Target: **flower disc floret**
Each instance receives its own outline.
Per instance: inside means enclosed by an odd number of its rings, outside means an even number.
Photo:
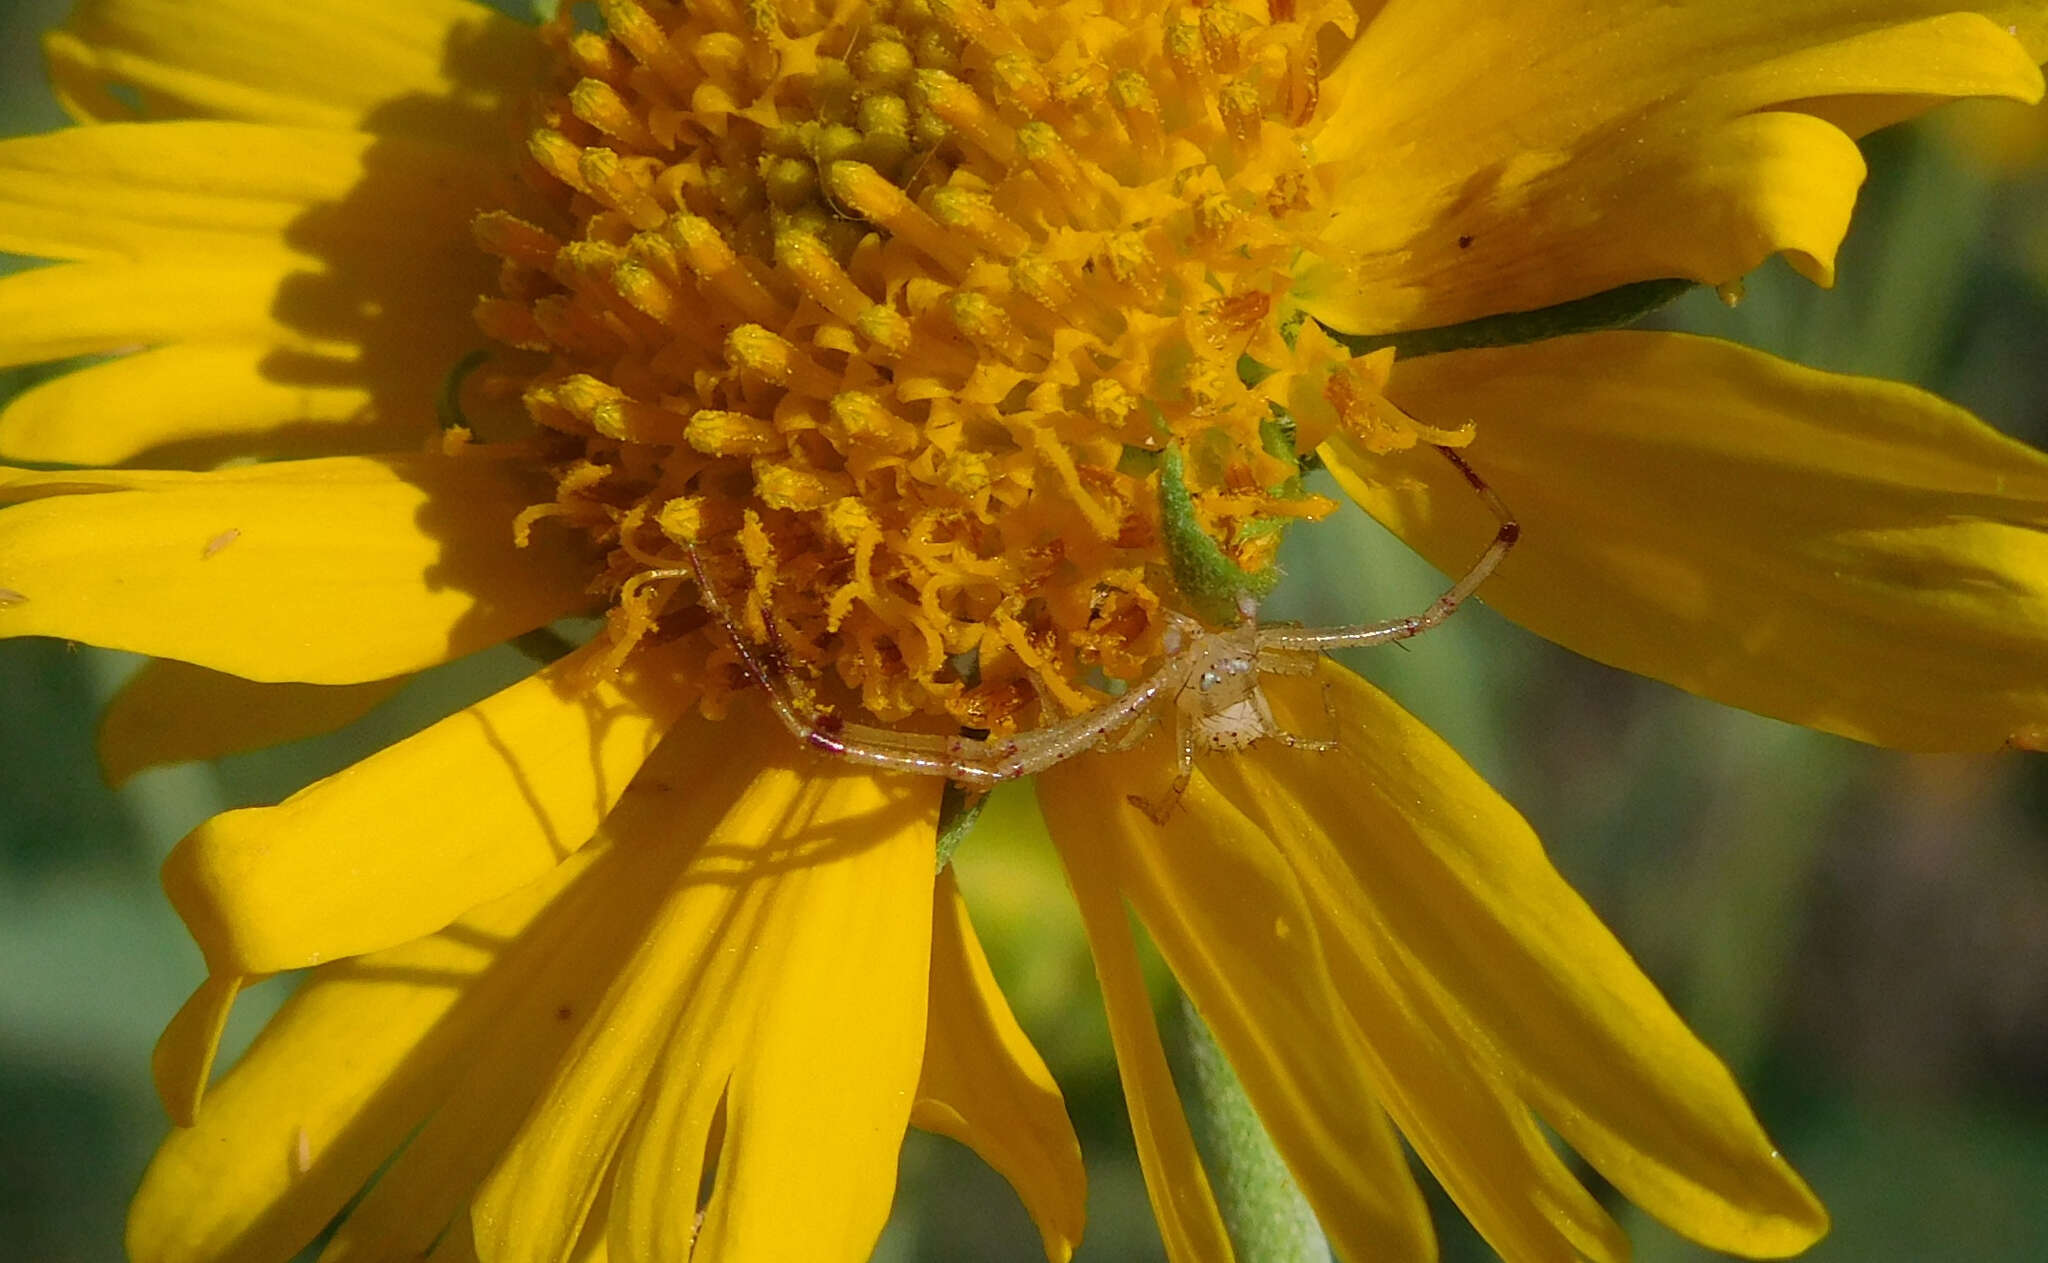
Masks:
[[[1317,163],[1319,31],[1356,24],[1345,3],[1166,5],[890,0],[867,6],[606,0],[604,34],[549,27],[560,68],[528,147],[558,215],[549,224],[485,214],[478,238],[503,261],[500,295],[482,301],[477,318],[495,338],[537,354],[524,403],[545,434],[558,494],[531,514],[566,519],[601,544],[618,654],[646,636],[704,635],[713,682],[742,683],[731,649],[674,572],[699,559],[744,636],[777,647],[776,662],[830,703],[842,687],[884,721],[923,715],[1004,731],[1098,705],[1105,677],[1129,678],[1160,658],[1167,609],[1181,607],[1161,514],[1161,454],[1174,447],[1198,528],[1247,574],[1270,571],[1281,524],[1330,509],[1301,490],[1292,453],[1345,419],[1318,392],[1344,357],[1326,338],[1298,338],[1289,281],[1328,216],[1332,175]],[[1274,442],[1307,400],[1299,439]]]

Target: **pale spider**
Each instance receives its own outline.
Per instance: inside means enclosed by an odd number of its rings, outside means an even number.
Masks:
[[[1196,750],[1242,750],[1267,737],[1306,751],[1333,751],[1337,741],[1303,737],[1281,728],[1258,680],[1262,673],[1309,675],[1321,654],[1406,640],[1440,624],[1493,573],[1519,537],[1519,525],[1496,494],[1455,450],[1439,447],[1499,520],[1496,535],[1474,564],[1425,610],[1415,615],[1358,625],[1318,628],[1257,624],[1255,603],[1241,597],[1242,622],[1233,627],[1212,631],[1191,617],[1170,611],[1163,664],[1093,711],[1002,737],[940,736],[854,723],[800,706],[784,675],[783,654],[771,620],[767,651],[750,643],[707,575],[694,547],[689,549],[690,568],[644,572],[641,579],[693,578],[705,609],[718,619],[748,675],[760,684],[781,724],[800,742],[823,753],[889,771],[943,776],[971,790],[983,791],[1008,780],[1042,772],[1091,748],[1127,749],[1146,737],[1156,722],[1155,703],[1171,698],[1179,743],[1176,778],[1162,806],[1134,796],[1131,800],[1162,823],[1190,782]]]

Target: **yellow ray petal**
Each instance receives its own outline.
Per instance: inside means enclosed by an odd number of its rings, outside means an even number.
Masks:
[[[106,89],[121,84],[140,90],[148,115],[238,118],[261,122],[416,135],[464,145],[502,143],[516,131],[527,90],[538,80],[544,51],[528,27],[464,0],[309,0],[284,6],[264,0],[225,0],[196,7],[182,0],[85,0],[64,28],[45,39],[59,99],[81,120],[106,121],[136,116]]]
[[[1114,867],[1116,885],[1131,902],[1237,1072],[1249,1099],[1341,1257],[1428,1260],[1437,1247],[1427,1210],[1365,1072],[1371,1058],[1342,1013],[1305,894],[1266,832],[1197,780],[1166,827],[1158,826],[1125,799],[1129,792],[1166,784],[1173,774],[1162,756],[1171,742],[1155,739],[1140,756],[1078,758],[1042,779],[1048,823],[1066,855],[1086,848]]]
[[[47,635],[177,659],[264,681],[354,683],[422,669],[543,625],[582,606],[586,564],[569,542],[543,530],[525,550],[513,544],[511,520],[539,496],[524,465],[501,450],[475,449],[457,456],[425,455],[281,462],[207,473],[91,471],[47,473],[0,468],[0,501],[30,500],[0,513],[0,636]]]
[[[435,1244],[424,1263],[480,1263],[472,1230],[466,1221],[458,1218]],[[595,1256],[574,1255],[571,1263],[604,1263],[602,1253]]]
[[[1732,344],[1678,335],[1615,333],[1403,362],[1389,394],[1419,418],[1477,422],[1477,439],[1465,453],[1522,522],[1521,542],[1480,596],[1504,614],[1581,653],[1750,710],[1860,739],[1912,749],[1977,749],[2048,743],[2048,460],[1935,397],[1899,384],[1814,372]],[[1454,470],[1429,452],[1387,459],[1331,444],[1331,468],[1355,498],[1441,568],[1462,568],[1493,527]]]
[[[1318,141],[1318,158],[1371,170],[1371,196],[1347,199],[1327,233],[1332,248],[1309,265],[1295,294],[1314,315],[1346,331],[1370,333],[1457,323],[1487,314],[1536,309],[1640,280],[1678,276],[1719,284],[1737,278],[1780,249],[1811,277],[1825,282],[1864,168],[1851,143],[1835,126],[1775,110],[1877,97],[1922,103],[1975,94],[2038,100],[2042,82],[2032,54],[1995,18],[1953,11],[1953,0],[1815,0],[1771,7],[1635,0],[1592,6],[1549,0],[1505,16],[1483,3],[1393,2],[1384,7],[1342,59],[1330,86],[1342,102]]]
[[[179,1126],[189,1126],[195,1118],[229,1014],[240,991],[251,979],[235,975],[209,975],[178,1010],[157,1040],[152,1057],[152,1079],[168,1116]]]
[[[678,826],[663,839],[689,860],[576,1040],[562,1058],[474,1198],[470,1218],[481,1253],[496,1263],[559,1258],[586,1228],[590,1212],[609,1183],[615,1153],[642,1106],[642,1091],[674,1042],[687,1041],[697,1060],[687,1074],[660,1073],[655,1087],[669,1105],[664,1122],[687,1112],[704,1094],[717,1103],[766,971],[775,965],[775,941],[756,936],[764,911],[787,895],[787,883],[757,875],[762,837],[735,833],[725,825],[754,801],[772,798],[786,806],[790,784],[774,775],[753,775],[777,736],[764,724],[732,719],[700,729],[716,736],[718,753],[679,777]],[[668,1190],[672,1213],[694,1215],[694,1182],[681,1182]],[[696,1023],[678,1023],[686,1012],[698,1015]]]
[[[1713,1248],[1753,1256],[1781,1256],[1807,1247],[1827,1229],[1825,1212],[1759,1128],[1728,1071],[1691,1033],[1599,920],[1553,869],[1526,823],[1434,734],[1356,676],[1330,665],[1320,674],[1339,716],[1339,754],[1278,751],[1257,758],[1257,772],[1219,768],[1218,777],[1241,777],[1239,792],[1260,798],[1259,815],[1278,830],[1288,819],[1343,823],[1341,838],[1296,825],[1288,849],[1326,914],[1353,942],[1394,944],[1403,955],[1382,966],[1418,998],[1418,1018],[1433,1013],[1632,1200],[1679,1231]],[[1269,690],[1282,724],[1320,734],[1329,724],[1316,680],[1275,680]]]
[[[927,1040],[912,1122],[921,1129],[945,1135],[971,1147],[1015,1188],[1039,1229],[1049,1261],[1065,1263],[1079,1242],[1085,1220],[1086,1183],[1079,1145],[1057,1084],[1018,1023],[996,983],[949,869],[940,875],[935,899]]]
[[[273,972],[379,949],[436,931],[470,908],[533,880],[584,844],[695,690],[677,677],[677,655],[651,652],[621,679],[589,682],[590,663],[605,647],[596,643],[483,701],[273,806],[241,809],[213,817],[180,842],[165,862],[163,883],[217,975]]]
[[[864,775],[804,776],[782,761],[801,757],[778,727],[756,716],[718,726],[733,767],[767,767],[749,783],[725,781],[732,793],[704,795],[713,805],[698,831],[709,834],[657,921],[474,1204],[473,1219],[483,1254],[497,1262],[555,1257],[581,1231],[621,1141],[619,1195],[610,1212],[612,1235],[687,1246],[695,1211],[693,1191],[710,1120],[735,1062],[760,1040],[754,1013],[791,982],[779,964],[809,927],[844,929],[845,904],[870,898],[893,912],[900,901],[876,885],[878,855],[892,850],[859,830],[876,826],[873,782]],[[920,810],[924,869],[918,902],[929,907],[931,810]],[[892,1107],[906,1114],[922,1025],[913,1021],[909,1068]],[[816,1074],[819,1051],[846,1041],[844,1023],[830,1041],[805,1043],[806,1071]],[[878,992],[874,979],[860,978],[847,1002],[856,1005]],[[771,1185],[829,1194],[829,1186],[770,1178]],[[921,966],[910,987],[921,1012],[924,983]],[[638,1248],[629,1257],[682,1257]],[[887,1085],[864,1082],[859,1090],[889,1093]],[[830,907],[811,898],[819,891],[831,893]],[[891,1162],[902,1131],[887,1141]],[[652,1071],[652,1097],[641,1096]]]
[[[168,659],[149,660],[110,702],[101,719],[98,743],[102,772],[116,789],[138,772],[159,766],[218,758],[332,732],[360,718],[397,692],[411,678],[403,676],[351,685],[262,684]]]
[[[202,468],[245,453],[271,458],[397,451],[420,446],[437,425],[433,402],[450,368],[425,354],[401,360],[382,357],[373,370],[353,356],[290,351],[258,342],[174,344],[140,351],[63,373],[24,392],[0,409],[0,459],[26,463]]]
[[[651,898],[681,863],[674,851],[655,846],[599,844],[560,866],[541,880],[471,914],[441,934],[317,971],[286,1003],[247,1054],[210,1094],[195,1125],[174,1130],[154,1159],[131,1209],[127,1244],[136,1263],[262,1263],[288,1256],[306,1244],[444,1094],[519,1073],[531,1050],[517,1032],[544,1043],[558,1006],[592,1000],[610,959],[628,951]],[[671,816],[666,794],[638,795]]]
[[[1097,853],[1096,819],[1068,819],[1068,826],[1057,825],[1054,805],[1064,797],[1056,792],[1057,779],[1042,784],[1041,803],[1054,830],[1092,952],[1149,1198],[1171,1263],[1230,1263],[1235,1257],[1211,1187],[1196,1150],[1166,1059],[1137,955],[1136,944],[1106,856]],[[1075,804],[1100,810],[1099,798]]]
[[[860,1263],[871,1255],[893,1202],[898,1154],[908,1125],[925,1044],[939,784],[935,778],[884,776],[854,770],[824,777],[809,766],[783,773],[805,790],[785,820],[763,817],[746,825],[772,839],[764,858],[787,868],[800,892],[763,927],[784,944],[730,1085],[725,1136],[695,1256],[720,1263],[779,1263],[783,1260]],[[611,1247],[623,1258],[665,1257],[651,1252],[615,1211]],[[642,1167],[622,1167],[620,1200],[664,1196]],[[669,1221],[681,1218],[670,1194]]]
[[[431,255],[468,241],[467,223],[478,209],[518,202],[518,182],[504,166],[448,145],[331,131],[212,121],[182,121],[79,128],[0,141],[0,249],[48,258],[145,260],[170,254],[227,258],[267,246],[322,258],[375,241],[379,250]]]
[[[40,362],[185,340],[258,341],[306,352],[341,352],[347,344],[338,341],[308,342],[280,320],[274,306],[284,278],[307,265],[275,249],[251,252],[232,261],[160,260],[140,264],[99,262],[46,266],[0,278],[0,366]]]
[[[1252,1015],[1252,1042],[1261,1034],[1276,1050],[1265,1058],[1311,1063],[1320,1048],[1337,1063],[1314,1079],[1298,1072],[1295,1094],[1262,1100],[1248,1073],[1245,1082],[1284,1155],[1290,1139],[1310,1158],[1297,1164],[1302,1183],[1342,1253],[1355,1258],[1378,1242],[1415,1241],[1418,1232],[1395,1215],[1420,1218],[1417,1244],[1379,1247],[1387,1258],[1417,1257],[1432,1246],[1423,1207],[1403,1205],[1379,1191],[1398,1178],[1412,1195],[1398,1144],[1383,1136],[1378,1172],[1340,1128],[1354,1110],[1337,1105],[1346,1096],[1381,1101],[1470,1221],[1504,1258],[1566,1262],[1627,1259],[1628,1245],[1620,1230],[1560,1160],[1484,1052],[1463,1046],[1464,1028],[1447,1023],[1400,973],[1403,951],[1352,893],[1331,835],[1354,829],[1353,818],[1320,815],[1293,792],[1296,778],[1332,775],[1328,764],[1283,748],[1212,760],[1190,790],[1186,824],[1150,845],[1171,859],[1146,858],[1129,887],[1150,924],[1180,923],[1177,932],[1154,928],[1164,951],[1207,952],[1216,962],[1177,967],[1200,1002],[1191,976],[1205,968],[1233,991],[1217,1003]],[[1221,850],[1252,854],[1219,875],[1185,871],[1186,858]],[[1276,951],[1256,937],[1282,925],[1292,928]],[[1322,734],[1328,722],[1314,712],[1301,719]],[[1225,914],[1242,922],[1234,934],[1214,923]],[[1216,944],[1264,948],[1222,955]],[[1261,1054],[1250,1046],[1234,1063],[1245,1066]],[[1360,1074],[1360,1085],[1344,1086],[1338,1075]],[[1127,821],[1135,832],[1150,823],[1134,815]],[[1258,868],[1270,870],[1263,882],[1244,875]]]
[[[621,969],[652,931],[652,922],[729,799],[697,789],[709,769],[747,766],[732,755],[732,734],[725,726],[687,720],[669,737],[601,828],[599,842],[632,852],[631,869],[593,895],[590,906],[603,920],[576,943],[577,948],[535,968],[517,1001],[491,1032],[468,1072],[447,1087],[446,1097],[339,1228],[320,1263],[374,1263],[419,1256],[444,1228],[469,1236],[466,1206],[483,1178],[504,1154],[544,1085],[592,1018]]]

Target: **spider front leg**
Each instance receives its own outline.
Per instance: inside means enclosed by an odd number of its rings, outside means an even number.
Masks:
[[[1097,742],[1097,749],[1110,753],[1120,753],[1133,749],[1149,738],[1157,727],[1158,717],[1156,710],[1148,709],[1139,713],[1121,733],[1105,732]]]
[[[1341,721],[1335,704],[1333,687],[1327,681],[1321,690],[1324,710],[1332,735],[1328,738],[1312,738],[1296,734],[1276,725],[1270,734],[1289,748],[1321,753],[1334,752],[1341,749]]]
[[[1042,772],[1103,742],[1109,735],[1146,716],[1149,707],[1184,678],[1185,665],[1173,660],[1120,696],[1095,709],[1046,726],[998,738],[950,737],[847,723],[836,716],[804,709],[796,700],[786,678],[786,659],[773,618],[765,622],[770,643],[765,652],[750,643],[712,583],[694,546],[689,548],[692,571],[653,571],[647,576],[664,578],[694,573],[703,607],[719,621],[748,675],[761,685],[778,720],[800,742],[820,752],[884,770],[945,777],[969,789],[983,791],[1005,781]]]
[[[1441,624],[1494,573],[1520,537],[1520,525],[1494,491],[1456,450],[1438,445],[1437,449],[1461,474],[1495,516],[1499,524],[1494,538],[1467,572],[1420,614],[1368,624],[1328,628],[1261,628],[1258,643],[1259,651],[1277,650],[1325,653],[1340,649],[1366,647],[1406,640]]]

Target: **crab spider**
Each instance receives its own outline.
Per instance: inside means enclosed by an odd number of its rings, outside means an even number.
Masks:
[[[748,675],[761,685],[778,720],[800,742],[827,755],[887,771],[943,776],[971,790],[985,790],[1009,780],[1042,772],[1096,747],[1131,748],[1151,733],[1158,703],[1171,700],[1179,745],[1175,780],[1163,804],[1130,800],[1162,823],[1191,779],[1196,752],[1242,750],[1270,737],[1296,749],[1335,750],[1336,741],[1303,737],[1281,728],[1259,683],[1262,673],[1307,675],[1326,652],[1405,641],[1442,623],[1492,575],[1519,537],[1519,525],[1501,500],[1456,451],[1439,446],[1500,522],[1492,541],[1470,568],[1427,608],[1417,614],[1365,624],[1318,628],[1258,624],[1253,600],[1241,597],[1239,624],[1213,631],[1186,615],[1169,612],[1163,664],[1102,706],[1059,721],[1002,737],[941,736],[853,723],[800,705],[788,682],[772,621],[766,650],[750,642],[708,577],[695,547],[689,547],[689,568],[646,572],[641,579],[694,578],[704,607],[720,623]]]

